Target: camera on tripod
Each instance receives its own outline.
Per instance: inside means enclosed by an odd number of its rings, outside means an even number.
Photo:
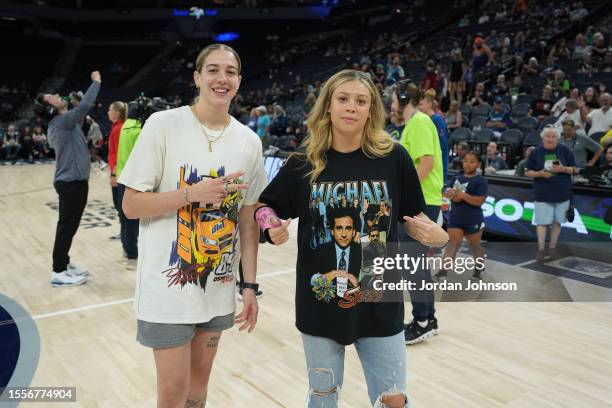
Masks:
[[[167,101],[160,97],[149,98],[142,94],[134,100],[128,103],[128,111],[127,115],[129,119],[136,119],[143,125],[150,116],[155,112],[176,108],[176,105]]]

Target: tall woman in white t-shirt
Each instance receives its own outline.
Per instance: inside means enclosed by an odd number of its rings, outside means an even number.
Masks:
[[[140,219],[138,276],[134,307],[138,322],[137,339],[141,344],[153,348],[157,372],[158,407],[205,407],[207,386],[221,332],[233,325],[234,321],[250,332],[256,324],[258,308],[254,290],[259,232],[253,217],[256,200],[266,183],[260,141],[256,134],[228,114],[230,104],[240,85],[241,62],[235,50],[225,45],[215,44],[203,49],[196,60],[196,70],[193,75],[199,95],[195,104],[155,113],[147,120],[118,182],[127,187],[122,206],[127,217]],[[241,253],[245,282],[252,286],[243,288],[244,310],[235,316],[235,277]]]

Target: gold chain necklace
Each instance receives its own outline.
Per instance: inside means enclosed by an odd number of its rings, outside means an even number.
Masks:
[[[219,135],[216,137],[209,136],[206,131],[203,124],[201,123],[197,117],[195,107],[194,105],[193,110],[194,116],[198,125],[201,129],[205,137],[208,142],[209,152],[212,152],[212,143],[216,142],[217,141],[223,136],[225,131],[229,125],[231,121],[231,116],[229,117],[227,122]]]

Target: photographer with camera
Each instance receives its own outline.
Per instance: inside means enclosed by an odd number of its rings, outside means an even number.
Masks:
[[[68,110],[69,98],[63,98],[58,94],[40,94],[36,97],[34,107],[35,111],[38,115],[49,119],[48,130],[49,144],[55,149],[56,159],[56,170],[54,176],[54,186],[59,196],[59,217],[56,230],[53,253],[53,267],[51,285],[55,287],[78,285],[85,283],[88,275],[88,271],[71,263],[68,255],[73,238],[77,231],[87,201],[88,189],[88,181],[90,173],[90,154],[85,136],[82,130],[81,125],[87,113],[93,106],[101,86],[101,76],[99,71],[95,71],[90,74],[92,82],[79,105],[73,109]]]

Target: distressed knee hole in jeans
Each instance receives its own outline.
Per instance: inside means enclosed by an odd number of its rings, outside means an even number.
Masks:
[[[339,399],[340,388],[336,383],[333,371],[328,368],[311,368],[309,371],[309,381],[310,387],[308,395],[308,402],[309,406],[314,406],[323,408],[332,407],[336,407]]]
[[[407,394],[397,388],[393,388],[380,394],[374,405],[374,408],[409,408],[409,398]],[[383,399],[385,400],[383,403]]]

